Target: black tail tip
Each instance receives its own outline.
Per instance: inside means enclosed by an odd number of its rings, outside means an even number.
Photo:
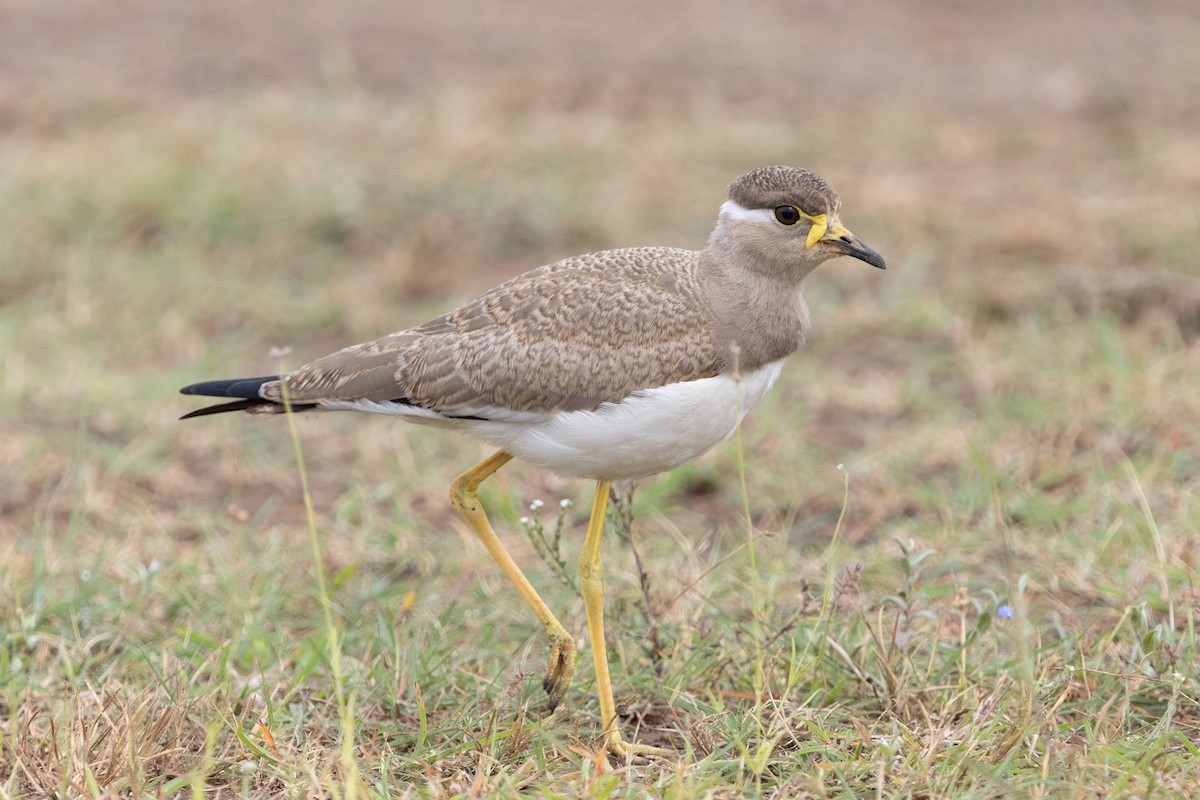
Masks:
[[[180,417],[179,420],[184,420],[209,415],[235,411],[248,410],[254,407],[260,406],[273,405],[266,401],[245,399],[227,403],[223,403],[205,407],[192,411]]]

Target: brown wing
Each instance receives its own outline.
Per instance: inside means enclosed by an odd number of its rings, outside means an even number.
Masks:
[[[593,408],[602,402],[619,400],[636,390],[716,375],[723,366],[710,332],[712,314],[700,280],[697,253],[683,250],[647,248],[608,251],[576,257],[530,271],[498,286],[452,312],[420,326],[339,351],[296,370],[287,377],[291,400],[298,403],[357,399],[390,400],[401,399],[451,415],[486,415],[489,409],[540,412]],[[279,392],[277,384],[263,388],[268,399]]]

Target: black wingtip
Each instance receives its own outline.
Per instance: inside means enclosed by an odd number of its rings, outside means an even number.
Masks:
[[[260,391],[262,386],[266,383],[278,380],[280,375],[261,377],[210,381],[193,384],[180,389],[180,394],[238,398],[257,400],[263,400]]]

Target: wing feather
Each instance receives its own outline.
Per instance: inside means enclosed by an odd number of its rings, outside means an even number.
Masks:
[[[305,403],[363,399],[384,401],[400,398],[447,415],[486,415],[486,409],[541,413],[594,408],[602,403],[620,401],[634,391],[717,375],[726,364],[712,338],[712,313],[702,286],[697,252],[662,248],[602,251],[562,261],[518,276],[445,315],[420,326],[347,348],[303,366],[286,377],[292,402]],[[264,386],[264,396],[273,400],[280,392],[277,384]]]

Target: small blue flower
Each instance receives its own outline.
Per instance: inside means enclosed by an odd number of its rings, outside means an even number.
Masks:
[[[997,615],[1003,619],[1011,619],[1015,616],[1013,610],[1008,604],[1002,604],[997,609]]]

